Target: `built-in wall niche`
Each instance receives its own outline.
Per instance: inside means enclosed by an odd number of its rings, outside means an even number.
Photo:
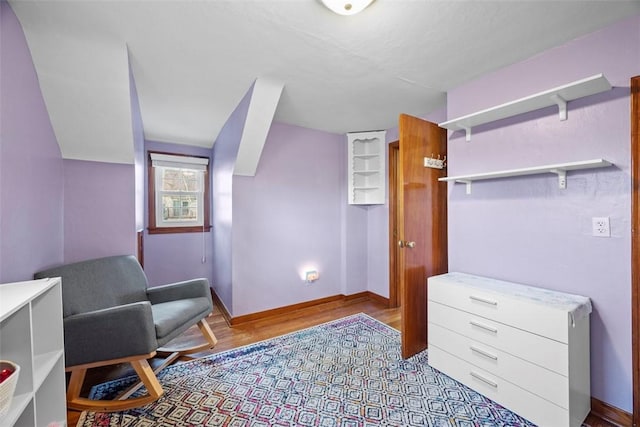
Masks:
[[[385,131],[372,131],[370,132],[356,132],[347,134],[348,144],[348,204],[362,205],[385,204],[385,180],[386,172],[385,149]]]

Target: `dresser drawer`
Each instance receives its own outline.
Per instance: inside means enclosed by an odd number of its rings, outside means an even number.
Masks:
[[[484,289],[461,285],[440,276],[436,276],[428,278],[428,296],[429,300],[480,316],[565,343],[568,343],[568,328],[571,323],[567,312],[535,301],[515,297],[505,293],[494,292]]]
[[[568,378],[492,347],[465,337],[435,324],[429,324],[429,348],[435,346],[468,362],[494,375],[517,385],[565,409],[569,409],[569,389]]]
[[[549,427],[562,427],[571,426],[568,411],[540,397],[488,372],[458,358],[434,345],[429,347],[428,356],[430,366],[442,372],[465,385],[511,410],[521,416],[540,426]],[[581,426],[579,421],[575,426]]]
[[[486,344],[541,366],[564,376],[568,376],[568,345],[497,322],[450,307],[430,300],[428,306],[428,324],[436,324],[479,342]],[[429,339],[431,333],[429,328]]]

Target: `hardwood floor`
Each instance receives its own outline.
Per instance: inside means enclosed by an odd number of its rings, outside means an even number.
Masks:
[[[365,298],[332,302],[294,311],[285,315],[281,315],[229,327],[217,306],[207,320],[219,342],[213,350],[191,355],[188,359],[200,357],[257,342],[330,321],[361,312],[366,314],[396,329],[400,330],[400,308],[390,309],[378,302]],[[133,374],[128,365],[117,365],[112,367],[89,370],[86,383],[95,384]],[[188,347],[201,340],[200,332],[194,327],[172,342],[172,347]],[[615,426],[590,415],[584,423],[591,427],[613,427]],[[67,415],[68,426],[75,426],[79,418],[80,412],[68,410]],[[89,389],[85,389],[82,393],[87,393]]]

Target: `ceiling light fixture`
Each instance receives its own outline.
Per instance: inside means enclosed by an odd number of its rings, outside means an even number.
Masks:
[[[321,0],[324,5],[329,9],[334,12],[341,15],[353,15],[359,13],[371,4],[374,0]]]

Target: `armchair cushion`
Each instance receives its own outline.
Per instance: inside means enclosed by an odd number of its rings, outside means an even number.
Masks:
[[[158,346],[154,328],[151,303],[144,301],[74,315],[64,318],[65,360],[67,366],[80,365],[97,361],[122,358],[134,355],[141,355],[150,353],[156,350]]]
[[[155,324],[158,345],[162,346],[186,330],[195,323],[212,312],[213,307],[209,285],[207,279],[194,279],[161,286],[147,288],[147,295],[152,305],[153,316]]]
[[[158,346],[162,346],[208,315],[212,311],[212,307],[210,299],[199,297],[166,302],[151,305],[155,325],[155,329]]]
[[[89,260],[60,266],[39,272],[34,275],[35,279],[50,277],[62,277],[63,306],[63,316],[65,316],[112,307],[118,305],[147,300],[146,290],[147,286],[146,277],[136,258],[132,256],[113,256]]]

